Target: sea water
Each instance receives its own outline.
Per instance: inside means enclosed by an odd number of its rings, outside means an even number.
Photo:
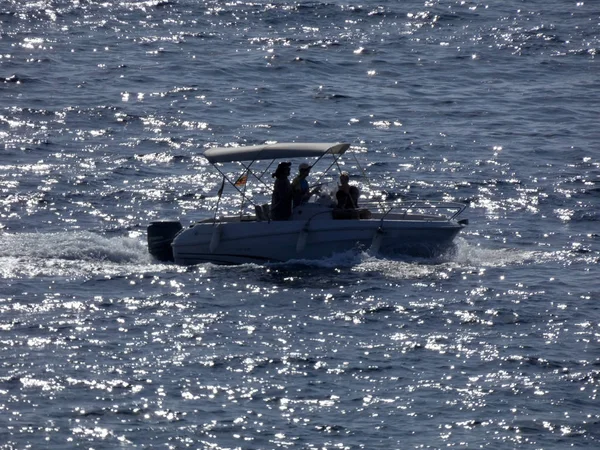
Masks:
[[[600,444],[600,245],[600,4],[596,1],[366,1],[228,2],[183,0],[115,1],[59,0],[1,0],[0,9],[0,448],[191,448],[242,449],[597,448]],[[261,265],[180,267],[152,260],[147,251],[145,229],[150,220],[173,218],[187,223],[213,216],[221,178],[201,155],[207,147],[275,142],[349,142],[352,146],[344,166],[364,197],[467,202],[469,224],[457,240],[455,252],[436,259],[382,258],[354,251],[324,260]],[[218,206],[224,212],[236,211],[240,202],[226,191]],[[248,185],[254,199],[268,201],[269,191]]]

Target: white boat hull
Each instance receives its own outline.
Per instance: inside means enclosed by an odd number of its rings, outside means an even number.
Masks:
[[[431,256],[447,251],[463,225],[453,221],[415,220],[370,220],[300,220],[261,222],[252,221],[209,223],[198,223],[184,230],[176,236],[172,244],[173,256],[176,264],[189,265],[207,262],[222,264],[259,263],[298,260],[315,260],[352,250],[370,251],[375,254],[387,255],[404,254],[420,256]]]

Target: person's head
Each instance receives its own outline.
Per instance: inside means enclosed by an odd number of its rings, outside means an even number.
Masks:
[[[289,162],[280,162],[278,165],[276,171],[271,175],[274,177],[280,178],[289,176],[290,175],[290,171],[291,163]]]
[[[340,178],[340,183],[344,185],[349,183],[349,176],[348,172],[344,172],[346,171],[342,172],[341,171]]]
[[[305,177],[308,176],[309,173],[311,169],[311,167],[308,163],[304,162],[299,165],[299,174]]]

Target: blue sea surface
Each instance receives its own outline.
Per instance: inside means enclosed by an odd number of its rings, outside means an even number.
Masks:
[[[0,448],[391,449],[453,448],[532,449],[599,448],[600,430],[600,7],[599,1],[507,0],[502,2],[425,0],[255,2],[190,0],[0,0]],[[221,179],[202,155],[209,147],[291,141],[348,142],[352,145],[343,167],[365,196],[467,202],[469,225],[457,239],[455,252],[436,259],[382,258],[354,251],[322,260],[260,265],[183,267],[154,261],[147,252],[146,227],[151,220],[177,218],[185,224],[213,216]],[[229,192],[219,202],[222,213],[238,211],[240,201]],[[254,200],[268,201],[268,189],[248,185]]]

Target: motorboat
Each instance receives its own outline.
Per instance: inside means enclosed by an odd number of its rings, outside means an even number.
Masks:
[[[273,220],[268,203],[261,203],[246,187],[253,182],[265,191],[272,188],[269,169],[276,162],[311,159],[316,164],[325,161],[326,169],[320,172],[316,184],[325,186],[324,180],[332,181],[336,171],[341,172],[339,160],[351,146],[347,143],[271,143],[263,145],[211,148],[204,152],[204,157],[222,176],[222,183],[218,193],[214,216],[191,224],[184,228],[180,221],[165,220],[152,222],[148,228],[149,251],[157,259],[183,265],[193,265],[201,263],[232,264],[278,262],[294,260],[315,260],[350,251],[363,251],[382,256],[393,255],[434,256],[449,251],[459,231],[468,224],[468,220],[457,218],[468,206],[455,202],[415,201],[362,203],[359,211],[342,211],[338,208],[334,194],[324,189],[308,201],[293,208],[291,217],[286,220]],[[219,203],[225,186],[241,199],[240,212],[234,215],[218,216]]]

